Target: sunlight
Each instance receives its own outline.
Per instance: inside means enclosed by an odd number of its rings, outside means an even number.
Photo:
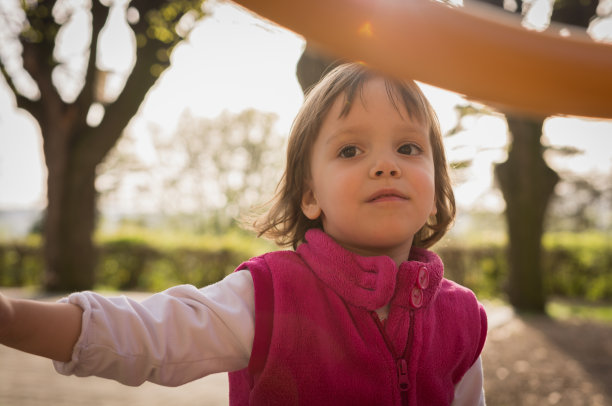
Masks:
[[[84,77],[88,61],[89,52],[88,52],[91,41],[91,14],[84,4],[75,5],[71,13],[63,15],[61,11],[62,7],[54,10],[54,14],[61,22],[64,18],[67,22],[61,26],[56,39],[56,45],[54,49],[54,57],[59,63],[54,69],[52,73],[53,84],[58,88],[58,92],[63,100],[67,102],[72,102],[77,98],[84,84]]]
[[[126,6],[114,4],[110,9],[108,20],[100,33],[98,41],[99,52],[97,58],[97,65],[102,70],[124,74],[131,71],[135,62],[135,57],[136,41],[134,33],[126,20]]]
[[[196,116],[215,117],[224,111],[239,112],[248,108],[276,112],[279,116],[278,126],[283,132],[287,132],[303,100],[303,96],[295,75],[295,66],[304,46],[304,41],[301,37],[268,22],[260,20],[231,3],[223,2],[209,2],[210,12],[194,29],[187,40],[178,45],[171,56],[172,67],[164,73],[145,101],[142,110],[142,117],[154,121],[168,131],[174,128],[182,112],[188,109]]]
[[[607,174],[612,173],[612,120],[595,120],[564,117],[555,117],[546,119],[543,130],[544,134],[543,139],[549,145],[574,147],[582,152],[571,156],[565,156],[557,154],[549,154],[547,160],[553,168],[559,171],[569,171],[583,176],[596,173]],[[606,176],[592,178],[593,182],[599,178],[605,182]]]
[[[293,119],[304,98],[295,75],[296,64],[306,43],[303,38],[283,28],[258,18],[232,3],[221,1],[206,1],[208,15],[196,24],[189,37],[177,46],[171,56],[171,65],[148,94],[137,116],[131,122],[127,130],[135,141],[136,154],[144,162],[158,161],[151,137],[171,137],[185,110],[194,116],[214,118],[224,111],[236,113],[248,108],[277,113],[277,129],[280,134],[288,134]],[[13,97],[4,83],[0,84],[0,208],[31,207],[45,207],[45,171],[39,130],[28,116],[15,110]],[[445,140],[449,161],[472,159],[472,166],[466,170],[465,181],[456,187],[457,202],[464,207],[479,204],[498,211],[503,207],[498,192],[493,189],[493,163],[504,161],[508,130],[502,117],[495,115],[466,118],[463,124],[466,130]],[[571,145],[586,151],[573,157],[547,156],[550,165],[560,171],[572,171],[583,174],[609,174],[612,170],[612,121],[591,120],[558,117],[545,120],[544,140],[553,145]],[[135,38],[124,18],[125,5],[119,3],[112,8],[107,27],[100,39],[99,66],[106,70],[101,101],[113,99],[123,87],[124,74],[133,66]],[[446,133],[456,126],[458,117],[455,105],[468,103],[460,95],[425,84],[419,83],[439,116],[442,131]],[[85,26],[75,20],[71,29],[62,34],[66,42],[66,49],[58,50],[58,55],[68,61],[86,41],[86,35],[77,34],[77,26],[84,30]],[[88,116],[88,122],[93,125],[105,114],[102,105],[93,105]],[[375,34],[371,23],[365,22],[360,28],[361,35],[368,36]],[[532,6],[530,14],[539,8],[547,13],[546,4]],[[129,19],[136,22],[140,17],[127,9]],[[612,0],[601,1],[600,7],[612,7]],[[119,210],[123,203],[132,207],[133,202],[117,202]],[[187,27],[194,22],[187,18],[183,23]],[[79,65],[72,61],[69,68],[76,69]],[[143,179],[131,183],[135,188]],[[533,0],[539,4],[549,0]],[[118,146],[123,148],[123,137]],[[611,28],[606,35],[612,35]]]
[[[360,35],[368,38],[373,36],[373,28],[371,22],[367,21],[364,24],[358,28],[358,33]]]
[[[552,11],[552,4],[551,0],[533,0],[524,2],[524,4],[526,11],[522,23],[525,28],[541,31],[545,30],[550,24],[550,19]]]
[[[43,208],[46,203],[44,179],[46,178],[46,169],[43,162],[42,140],[39,134],[38,127],[27,114],[20,112],[13,115],[0,115],[0,208],[20,209],[33,207]],[[0,99],[0,107],[4,104]]]

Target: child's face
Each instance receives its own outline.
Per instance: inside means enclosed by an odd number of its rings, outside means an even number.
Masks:
[[[311,178],[308,182],[302,201],[302,210],[309,219],[321,218],[324,230],[341,245],[354,252],[364,255],[388,255],[399,264],[408,258],[414,235],[425,223],[430,215],[435,214],[435,199],[433,155],[426,124],[411,120],[401,101],[397,103],[401,115],[391,103],[383,80],[376,78],[368,81],[363,88],[363,98],[356,96],[348,115],[338,118],[344,102],[344,96],[338,97],[324,120],[311,152]]]

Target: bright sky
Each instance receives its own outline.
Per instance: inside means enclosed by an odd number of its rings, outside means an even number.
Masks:
[[[154,122],[171,134],[181,113],[188,108],[194,115],[213,117],[225,110],[236,112],[249,108],[278,113],[279,117],[279,130],[286,134],[303,99],[295,74],[295,66],[305,44],[302,38],[288,31],[257,19],[230,3],[209,3],[211,14],[198,24],[187,41],[177,47],[172,56],[172,65],[148,96],[137,117],[131,122],[131,132],[139,138],[138,147],[145,156],[152,147],[148,137],[148,123]],[[38,127],[28,115],[15,109],[14,100],[4,81],[0,81],[0,209],[43,208],[45,203],[45,171],[42,156],[42,146]],[[450,160],[472,158],[474,162],[466,175],[467,181],[456,187],[457,200],[462,206],[477,205],[487,208],[500,208],[501,198],[499,193],[490,191],[492,183],[492,163],[505,160],[506,128],[503,118],[492,116],[470,118],[465,124],[469,130],[448,139],[447,148]],[[612,121],[581,120],[572,118],[552,118],[545,123],[545,137],[548,142],[560,145],[572,145],[586,152],[582,155],[570,158],[550,159],[549,164],[556,170],[570,169],[588,174],[610,173],[612,169]],[[457,117],[453,107],[463,99],[453,93],[423,85],[424,90],[437,111],[444,131],[454,127]],[[127,60],[130,50],[119,46],[130,41],[113,38],[109,29],[106,40],[115,45],[106,62]]]

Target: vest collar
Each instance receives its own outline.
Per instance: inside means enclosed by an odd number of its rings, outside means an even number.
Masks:
[[[319,278],[347,302],[353,305],[373,311],[388,304],[415,309],[427,307],[435,296],[443,276],[443,265],[436,253],[413,246],[408,260],[402,263],[399,268],[389,256],[377,256],[365,257],[347,250],[334,241],[329,235],[318,229],[311,229],[306,232],[305,242],[298,246],[297,252]]]

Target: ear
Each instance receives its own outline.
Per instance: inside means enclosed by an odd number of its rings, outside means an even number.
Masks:
[[[430,217],[435,217],[437,213],[437,198],[434,198],[433,205],[432,209],[430,213]]]
[[[310,185],[306,185],[305,191],[302,197],[301,208],[304,215],[311,220],[315,220],[320,217],[321,213],[321,209]]]
[[[430,214],[431,217],[435,217],[435,216],[437,213],[437,205],[435,201],[433,206],[432,209],[432,210]]]

